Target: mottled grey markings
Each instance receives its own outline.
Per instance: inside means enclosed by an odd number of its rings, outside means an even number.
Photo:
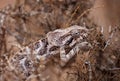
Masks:
[[[23,73],[26,73],[34,71],[35,69],[34,65],[36,65],[36,63],[40,62],[42,58],[46,63],[47,58],[49,60],[53,55],[60,54],[60,61],[62,62],[61,66],[63,66],[80,50],[82,50],[90,47],[88,42],[87,41],[87,35],[88,35],[87,31],[88,31],[87,29],[80,26],[76,26],[76,25],[70,27],[69,28],[63,29],[58,29],[54,31],[52,31],[48,33],[47,33],[46,37],[35,42],[25,47],[15,54],[15,56],[10,60],[12,67],[16,68],[20,68]],[[34,61],[33,59],[34,57]]]

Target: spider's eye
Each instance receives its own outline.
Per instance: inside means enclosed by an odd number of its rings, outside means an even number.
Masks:
[[[74,33],[77,35],[79,35],[79,32]]]
[[[80,34],[78,32],[75,34]]]
[[[22,53],[22,50],[18,51],[21,53]]]
[[[80,32],[79,31],[75,29],[76,30],[72,30],[71,32],[73,36],[79,35]]]

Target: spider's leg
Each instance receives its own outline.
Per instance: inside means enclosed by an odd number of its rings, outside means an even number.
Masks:
[[[77,42],[78,41],[74,40],[69,44],[69,47],[73,47]]]
[[[62,61],[66,61],[66,54],[64,46],[61,46],[60,49],[60,58]]]
[[[54,45],[48,45],[47,50],[47,55],[50,54],[50,48]]]
[[[74,38],[71,43],[70,42],[69,47],[72,47],[84,38],[81,37],[76,40]]]
[[[60,56],[61,62],[61,66],[65,66],[66,63],[79,51],[78,46],[75,46],[74,48],[69,51],[70,52],[66,54],[64,47],[60,47]]]
[[[53,55],[60,53],[59,52],[59,50],[54,50],[56,51],[52,51],[48,54]]]

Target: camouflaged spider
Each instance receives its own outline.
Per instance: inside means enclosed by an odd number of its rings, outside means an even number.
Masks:
[[[39,62],[41,59],[45,59],[43,60],[46,61],[46,59],[50,59],[51,56],[58,54],[60,54],[61,66],[65,66],[65,65],[79,50],[83,50],[88,49],[92,46],[87,42],[88,31],[89,33],[88,29],[85,28],[80,26],[75,25],[68,28],[64,29],[58,29],[54,31],[50,31],[52,32],[47,33],[46,37],[35,42],[21,49],[20,51],[16,52],[14,56],[10,59],[9,63],[11,64],[13,69],[17,69],[16,70],[21,68],[21,71],[24,72],[30,72],[35,70],[35,66],[34,68],[35,63]],[[71,48],[67,53],[65,47],[67,47]],[[34,62],[33,60],[34,58]]]
[[[52,32],[49,32],[47,35],[48,42],[49,44],[47,52],[48,50],[48,54],[52,53],[52,51],[49,51],[50,48],[54,46],[60,47],[60,51],[59,54],[60,52],[61,65],[64,66],[77,52],[82,49],[86,50],[87,49],[91,47],[91,45],[87,42],[86,38],[87,40],[88,32],[89,32],[88,29],[84,28],[80,26],[75,25],[68,28],[64,29],[58,29]],[[68,47],[73,48],[67,53],[66,54],[65,48],[66,46],[70,46]],[[53,53],[55,53],[54,51]],[[56,53],[57,55],[57,52]]]

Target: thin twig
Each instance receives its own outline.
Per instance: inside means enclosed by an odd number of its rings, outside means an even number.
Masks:
[[[80,19],[82,18],[80,17],[82,17],[89,12],[95,9],[105,7],[103,5],[101,6],[99,6],[91,8],[86,10],[79,16],[78,17],[76,20],[77,21],[72,22],[75,23]]]
[[[78,5],[74,12],[72,14],[70,18],[66,24],[65,28],[66,26],[67,28],[75,15],[77,11],[80,7],[80,5]]]
[[[110,33],[110,35],[107,41],[106,40],[106,45],[104,46],[103,51],[109,46],[112,39],[114,35],[114,34],[119,27],[115,27]]]

